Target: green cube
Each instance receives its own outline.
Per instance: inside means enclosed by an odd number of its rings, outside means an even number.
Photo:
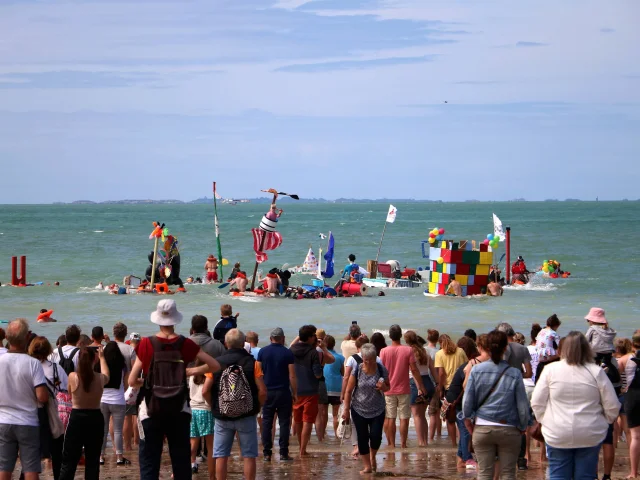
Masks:
[[[469,266],[469,275],[476,275],[476,265],[472,264],[470,265]]]
[[[438,263],[436,266],[436,272],[439,273],[444,273],[444,263],[442,264]]]
[[[472,265],[478,265],[480,262],[480,252],[476,251],[464,251],[463,254],[463,262],[461,263]]]

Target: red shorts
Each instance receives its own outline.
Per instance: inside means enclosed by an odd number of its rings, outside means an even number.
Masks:
[[[319,394],[306,396],[298,396],[297,402],[293,406],[294,423],[315,423],[318,412],[318,408]]]
[[[211,281],[215,282],[218,280],[218,276],[217,272],[207,272],[207,281]]]

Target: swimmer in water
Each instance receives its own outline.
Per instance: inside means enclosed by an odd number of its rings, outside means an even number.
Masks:
[[[50,317],[53,313],[53,310],[40,309],[40,314],[39,314],[37,318],[37,322],[40,323],[44,323],[57,322],[57,320]]]

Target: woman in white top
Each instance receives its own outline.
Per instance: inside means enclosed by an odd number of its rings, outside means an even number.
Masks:
[[[129,465],[131,462],[123,456],[123,429],[126,405],[124,394],[124,385],[128,383],[129,372],[126,366],[126,362],[120,348],[116,342],[109,342],[104,348],[104,356],[111,373],[110,380],[104,387],[101,400],[101,409],[104,419],[104,438],[102,448],[102,454],[100,458],[100,464],[104,465],[104,459],[109,431],[109,427],[110,419],[113,418],[113,433],[116,455],[116,465]]]
[[[531,400],[531,406],[537,419],[542,425],[542,431],[548,448],[550,480],[568,479],[597,478],[597,469],[599,450],[608,430],[609,425],[617,418],[620,407],[615,391],[604,370],[594,363],[594,355],[585,336],[581,332],[571,331],[565,339],[560,354],[561,360],[547,365],[539,378]]]

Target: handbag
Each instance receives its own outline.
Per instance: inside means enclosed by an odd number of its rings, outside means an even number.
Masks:
[[[53,393],[48,387],[49,393],[49,400],[47,403],[46,408],[48,419],[49,428],[53,439],[57,439],[66,433],[58,412],[58,404],[55,391],[60,384],[56,362],[52,363],[53,367],[54,388]]]
[[[336,436],[341,440],[341,445],[343,440],[347,440],[351,438],[352,432],[352,426],[350,421],[342,419],[342,415],[344,408],[344,403],[340,407],[338,415],[339,415],[339,421],[338,428],[336,432]]]

